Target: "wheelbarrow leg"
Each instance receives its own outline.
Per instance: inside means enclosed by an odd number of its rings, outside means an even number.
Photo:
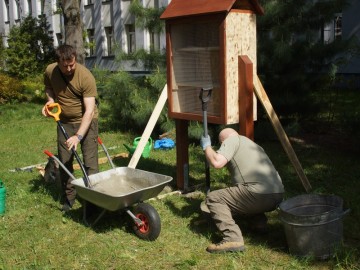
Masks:
[[[86,226],[91,227],[92,227],[103,217],[107,210],[106,209],[102,209],[102,211],[100,213],[92,223],[88,222],[87,215],[87,201],[85,201],[83,205],[83,221]]]

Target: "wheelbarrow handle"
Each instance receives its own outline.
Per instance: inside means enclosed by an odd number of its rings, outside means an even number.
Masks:
[[[46,109],[47,114],[55,119],[55,121],[59,121],[60,120],[61,108],[59,104],[57,103],[53,103],[46,105],[45,109]],[[54,110],[55,108],[55,112]]]
[[[100,137],[98,137],[97,140],[99,144],[100,144],[104,151],[110,164],[113,169],[115,169],[116,168],[110,156],[108,151],[107,150],[107,149],[103,143]]]
[[[77,180],[76,179],[74,176],[65,166],[56,156],[49,151],[48,150],[44,150],[44,153],[48,156],[56,161],[73,180]]]

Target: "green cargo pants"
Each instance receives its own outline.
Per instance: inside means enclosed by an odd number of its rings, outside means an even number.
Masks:
[[[97,140],[98,136],[98,119],[93,119],[88,131],[84,136],[80,144],[81,152],[83,156],[83,161],[85,169],[88,175],[94,174],[99,171],[98,164],[98,144]],[[73,165],[74,155],[71,150],[68,149],[65,143],[66,141],[65,137],[58,126],[57,132],[58,148],[58,154],[60,160],[71,173],[73,173]],[[65,197],[72,206],[76,196],[76,191],[73,185],[71,183],[72,179],[60,166],[60,174],[62,185],[62,191],[65,200]],[[76,134],[80,126],[80,123],[63,123],[62,125],[70,137]],[[79,148],[78,146],[77,150],[78,152]]]

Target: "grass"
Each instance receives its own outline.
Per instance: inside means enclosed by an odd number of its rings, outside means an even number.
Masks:
[[[201,191],[190,196],[171,195],[160,200],[150,201],[161,217],[162,229],[159,238],[153,242],[146,242],[136,237],[129,225],[127,216],[120,213],[108,213],[93,229],[84,225],[81,205],[78,201],[68,215],[62,215],[59,209],[59,192],[54,184],[46,183],[36,169],[21,171],[11,171],[35,164],[44,164],[47,160],[42,150],[47,149],[56,154],[55,121],[41,117],[41,104],[30,104],[0,105],[0,136],[1,140],[0,155],[0,178],[5,184],[7,190],[6,213],[0,219],[0,269],[360,269],[360,232],[359,165],[359,142],[347,149],[336,144],[327,144],[316,135],[292,138],[292,143],[315,193],[335,194],[343,198],[346,206],[351,209],[351,213],[344,218],[344,247],[337,251],[335,256],[326,261],[318,261],[312,258],[297,258],[289,254],[283,229],[277,211],[268,213],[270,234],[260,236],[251,233],[245,221],[238,220],[244,234],[247,251],[243,253],[225,254],[208,254],[205,249],[211,242],[218,241],[220,237],[211,221],[204,219],[199,210],[204,195]],[[278,140],[262,140],[258,141],[268,153],[283,179],[288,198],[305,192]],[[137,168],[176,177],[176,149],[152,151],[149,159],[141,159]],[[127,152],[122,143],[131,144],[133,138],[139,135],[107,131],[99,134],[111,155]],[[189,150],[190,156],[190,185],[204,183],[203,154],[197,145],[191,145]],[[211,170],[212,190],[226,185],[228,177],[226,170]],[[126,166],[129,161],[128,157],[114,160],[116,166]],[[109,164],[101,164],[101,170],[109,170]],[[80,176],[81,172],[77,170],[76,175]]]

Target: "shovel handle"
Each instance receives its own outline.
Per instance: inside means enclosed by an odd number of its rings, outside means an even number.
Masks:
[[[46,106],[46,110],[47,114],[55,119],[55,121],[59,121],[60,120],[61,108],[59,104],[57,103],[51,103]]]

